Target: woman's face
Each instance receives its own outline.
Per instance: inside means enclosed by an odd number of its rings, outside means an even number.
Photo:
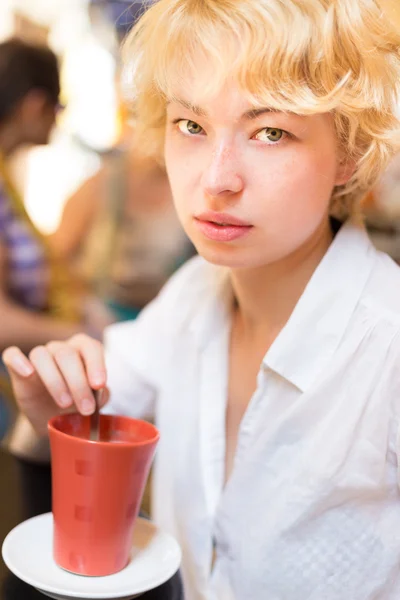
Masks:
[[[252,268],[277,262],[292,254],[310,240],[327,220],[331,197],[334,186],[345,183],[347,169],[340,165],[332,115],[299,116],[252,107],[245,95],[235,87],[228,86],[201,106],[194,105],[192,99],[183,94],[167,105],[167,122],[165,146],[165,160],[177,212],[184,228],[199,253],[210,262],[234,268]]]

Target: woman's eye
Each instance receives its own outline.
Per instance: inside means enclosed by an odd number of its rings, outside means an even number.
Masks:
[[[255,135],[255,138],[258,140],[267,142],[272,143],[276,143],[280,141],[284,137],[285,133],[283,130],[276,128],[264,128]]]
[[[203,130],[201,126],[197,124],[197,123],[190,120],[180,120],[178,123],[178,127],[182,133],[186,134],[195,135],[201,134]]]

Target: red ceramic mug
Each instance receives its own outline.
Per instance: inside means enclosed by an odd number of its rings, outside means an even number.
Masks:
[[[52,506],[54,522],[53,554],[56,563],[65,570],[87,576],[102,576],[116,573],[125,567],[129,561],[134,524],[138,514],[146,482],[159,436],[158,430],[150,423],[121,416],[100,415],[100,441],[89,441],[90,418],[77,414],[68,414],[52,418],[48,424],[51,453],[52,479]]]

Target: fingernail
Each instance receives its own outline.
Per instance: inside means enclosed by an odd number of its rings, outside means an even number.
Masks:
[[[104,373],[99,372],[92,376],[91,380],[92,386],[101,387],[105,385],[105,380],[106,378]]]
[[[11,363],[12,368],[21,376],[23,377],[27,377],[33,374],[34,373],[34,369],[27,359],[20,357],[16,358],[14,358]]]
[[[93,403],[92,401],[88,399],[84,399],[81,404],[81,409],[82,413],[88,415],[92,413],[94,408]]]
[[[68,407],[71,405],[73,401],[71,396],[67,393],[63,393],[60,397],[59,400],[60,405],[63,407]]]

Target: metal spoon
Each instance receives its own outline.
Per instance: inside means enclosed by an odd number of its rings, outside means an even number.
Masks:
[[[93,413],[90,417],[90,434],[89,439],[92,441],[99,441],[100,437],[100,403],[102,390],[93,390],[93,393],[95,401],[95,409]]]

